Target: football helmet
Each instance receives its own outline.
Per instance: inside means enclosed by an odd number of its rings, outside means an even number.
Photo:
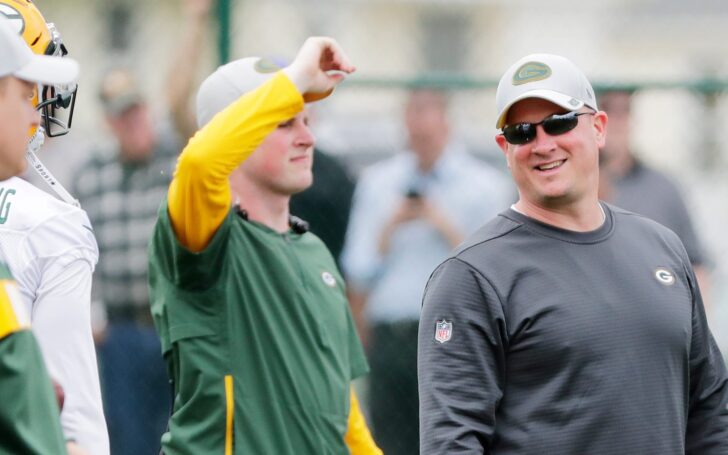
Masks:
[[[53,23],[48,23],[35,5],[31,0],[0,0],[0,13],[6,17],[24,39],[34,53],[55,56],[65,56],[67,51],[60,34]],[[36,98],[33,102],[42,115],[42,124],[45,134],[49,137],[54,137],[66,134],[71,127],[77,89],[76,83],[68,85],[38,86]]]
[[[75,104],[77,84],[67,85],[38,85],[33,103],[41,113],[41,125],[34,131],[30,131],[30,138],[27,149],[26,157],[30,165],[62,200],[72,205],[79,206],[78,202],[40,161],[36,154],[43,144],[46,136],[53,137],[64,135],[70,130]],[[23,38],[34,53],[60,57],[66,56],[67,52],[60,35],[54,24],[46,22],[43,16],[31,0],[0,0],[0,14],[4,15],[14,26],[18,34]]]

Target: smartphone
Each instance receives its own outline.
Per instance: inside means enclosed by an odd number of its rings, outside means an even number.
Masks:
[[[412,200],[418,200],[422,198],[422,194],[417,190],[415,189],[409,189],[405,195],[406,198]]]

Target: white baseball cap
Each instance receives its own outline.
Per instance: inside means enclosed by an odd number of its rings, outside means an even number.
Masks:
[[[498,85],[496,96],[496,102],[498,113],[496,127],[501,129],[505,124],[509,109],[517,102],[529,98],[540,98],[551,102],[570,111],[578,110],[585,105],[593,109],[598,110],[594,91],[590,83],[582,71],[569,60],[561,56],[550,54],[531,54],[520,59],[509,68],[502,77]]]
[[[33,82],[45,85],[60,85],[73,83],[77,78],[79,71],[79,64],[72,59],[39,55],[35,54],[3,15],[0,15],[0,77],[13,76],[24,81]]]
[[[244,94],[258,88],[282,68],[269,59],[257,57],[247,57],[222,65],[202,82],[197,95],[197,123],[200,128],[205,125],[218,113],[234,102]],[[327,97],[333,90],[323,93],[306,93],[303,97],[305,102],[313,102]]]

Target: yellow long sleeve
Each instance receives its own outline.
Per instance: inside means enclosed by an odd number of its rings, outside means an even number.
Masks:
[[[352,387],[350,394],[350,411],[348,421],[348,428],[345,437],[345,441],[352,455],[382,455],[382,451],[378,448],[371,435],[365,420],[361,412],[356,395]]]
[[[192,251],[199,252],[205,248],[223,221],[231,206],[231,193],[228,178],[232,172],[254,152],[260,144],[280,123],[293,117],[304,108],[304,101],[297,89],[284,73],[280,72],[255,90],[244,95],[217,115],[192,137],[180,156],[168,193],[168,209],[173,228],[180,243]]]

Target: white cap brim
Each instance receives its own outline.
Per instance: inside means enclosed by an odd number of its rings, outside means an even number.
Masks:
[[[46,85],[59,85],[74,83],[79,73],[79,65],[75,60],[68,58],[62,58],[33,54],[29,61],[22,67],[11,74],[19,79]]]
[[[574,111],[582,108],[585,104],[584,102],[573,97],[556,91],[543,89],[537,89],[522,93],[503,108],[499,114],[496,126],[499,129],[503,128],[505,125],[509,109],[519,101],[530,98],[537,98],[549,101],[561,107],[570,111]]]

